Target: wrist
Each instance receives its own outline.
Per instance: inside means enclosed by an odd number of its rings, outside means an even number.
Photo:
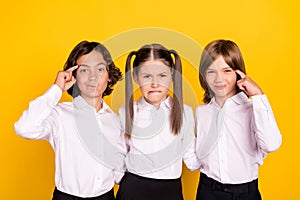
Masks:
[[[61,84],[55,82],[55,86],[56,85],[60,88],[63,93],[64,90],[62,89],[64,89],[62,85],[61,87]]]

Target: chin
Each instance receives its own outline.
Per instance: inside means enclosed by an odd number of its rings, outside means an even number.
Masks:
[[[89,93],[91,94],[86,94],[83,96],[90,98],[102,98],[102,94]]]

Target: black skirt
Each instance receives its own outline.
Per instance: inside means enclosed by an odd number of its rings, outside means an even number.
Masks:
[[[79,197],[69,194],[59,191],[55,186],[55,189],[53,193],[53,197],[52,200],[82,200],[86,199],[93,200],[114,200],[114,190],[112,189],[104,194],[101,195],[96,197],[85,198]]]
[[[169,199],[176,200],[183,200],[181,178],[175,179],[157,179],[147,178],[130,173],[126,172],[120,184],[119,191],[118,189],[116,200],[171,200]]]

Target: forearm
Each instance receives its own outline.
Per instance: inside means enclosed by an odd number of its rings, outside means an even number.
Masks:
[[[258,95],[252,97],[253,102],[254,118],[254,122],[255,126],[254,127],[259,146],[265,153],[271,152],[276,150],[280,147],[282,140],[281,134],[277,125],[272,109],[266,96],[267,95]]]
[[[54,85],[44,93],[45,94],[37,98],[29,103],[29,109],[25,110],[20,118],[14,125],[16,133],[22,137],[30,139],[44,139],[48,136],[47,127],[44,122],[49,116],[58,102],[61,97],[62,93],[61,88],[60,90],[58,86]]]

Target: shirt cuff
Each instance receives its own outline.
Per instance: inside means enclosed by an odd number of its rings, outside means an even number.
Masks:
[[[62,96],[62,89],[61,91],[60,87],[55,84],[54,84],[45,92],[45,96],[49,97],[49,100],[50,98],[52,102],[55,106],[58,103]]]

